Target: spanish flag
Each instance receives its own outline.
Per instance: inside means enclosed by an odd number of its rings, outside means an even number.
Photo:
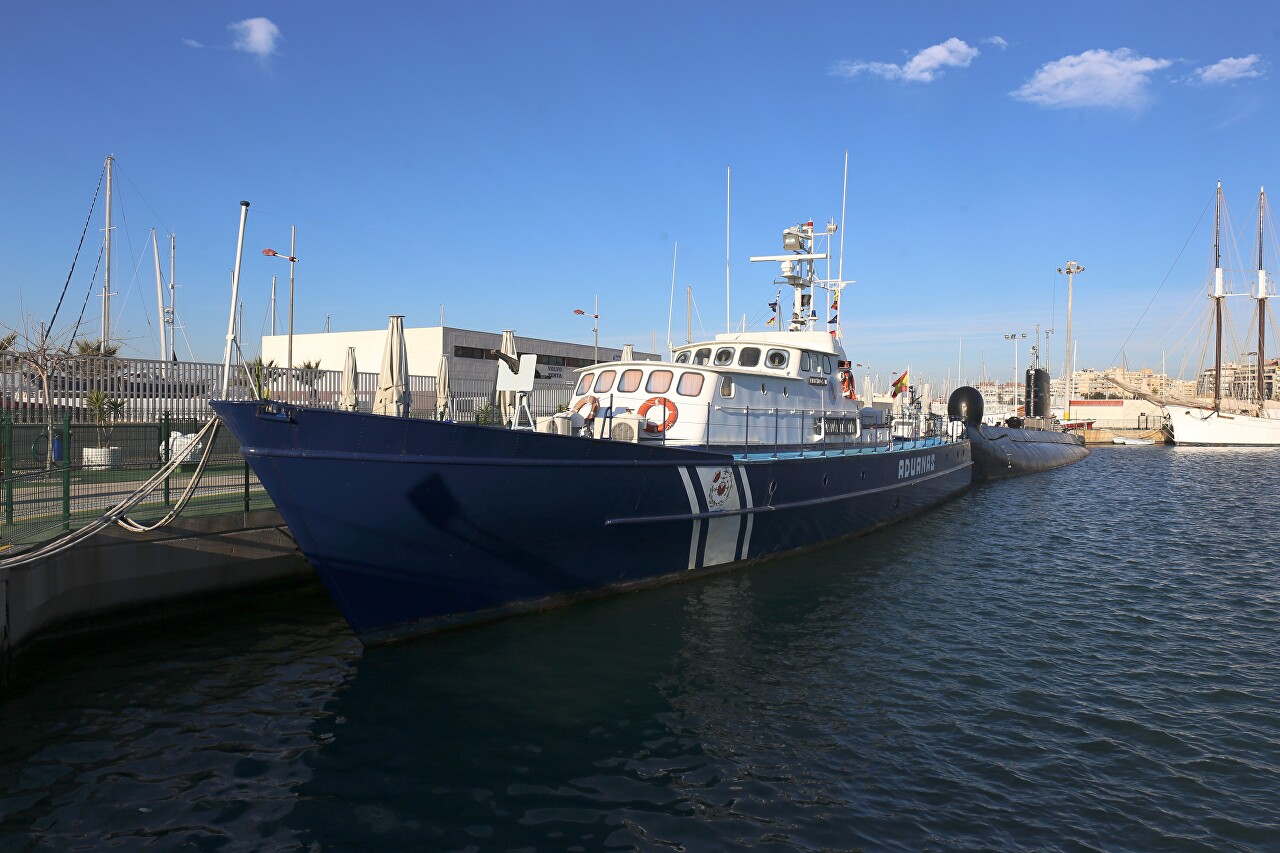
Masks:
[[[907,390],[909,379],[909,370],[903,372],[903,374],[895,380],[892,386],[893,390],[891,397],[894,398]]]

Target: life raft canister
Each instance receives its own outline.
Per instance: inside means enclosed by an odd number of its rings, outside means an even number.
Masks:
[[[599,407],[599,399],[593,395],[585,395],[572,407],[571,411],[578,414],[584,407],[589,405],[588,411],[583,414],[584,419],[588,421],[592,420],[596,417]]]
[[[662,407],[666,413],[664,421],[660,423],[647,423],[644,428],[648,433],[659,434],[671,428],[678,421],[678,411],[675,403],[665,397],[650,397],[639,407],[637,414],[644,418],[653,407]]]

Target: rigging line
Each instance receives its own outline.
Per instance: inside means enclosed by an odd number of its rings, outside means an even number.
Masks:
[[[100,173],[98,185],[95,191],[91,205],[69,272],[61,294],[49,323],[49,329],[52,331],[63,300],[67,292],[93,214],[105,174],[106,168],[105,163]]]
[[[139,269],[142,262],[146,260],[145,255],[138,257],[133,273],[119,310],[118,316],[123,316],[128,304],[128,299],[132,294],[137,286]],[[144,311],[143,314],[148,327],[149,332],[153,331],[150,322],[150,316],[148,311]],[[124,340],[122,344],[128,344],[131,349],[137,352],[142,352]]]
[[[85,299],[69,340],[74,343],[83,319],[87,305],[92,293],[105,251],[105,248],[100,246],[96,264],[87,289]]]
[[[1121,353],[1154,303],[1156,298],[1172,273],[1190,241],[1198,229],[1209,207],[1209,203],[1207,203],[1196,223],[1184,242],[1183,246],[1142,313],[1121,345],[1120,349]],[[1110,364],[1114,366],[1119,356],[1119,351]]]
[[[144,205],[155,218],[157,222],[163,223],[164,219],[160,214],[158,214],[138,187],[129,177],[127,170],[121,170],[119,160],[116,160],[117,173],[122,175],[124,179],[139,197]],[[165,229],[166,233],[172,233],[173,229],[166,227]]]

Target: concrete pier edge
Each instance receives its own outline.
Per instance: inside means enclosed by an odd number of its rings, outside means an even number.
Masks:
[[[22,656],[37,644],[115,631],[220,606],[254,591],[316,582],[314,572],[301,556],[278,513],[274,509],[177,519],[173,524],[150,533],[135,534],[116,529],[99,534],[65,552],[33,564],[0,571],[0,691],[14,685]]]

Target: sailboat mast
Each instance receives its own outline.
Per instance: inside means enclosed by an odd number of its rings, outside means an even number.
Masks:
[[[155,277],[157,296],[158,325],[159,345],[158,358],[163,361],[167,345],[164,318],[164,309],[163,286],[156,231],[153,227],[151,234],[153,248]]]
[[[169,307],[168,318],[170,327],[168,335],[169,339],[169,351],[166,358],[171,362],[176,360],[176,332],[177,328],[176,309],[176,273],[175,269],[176,257],[176,237],[175,233],[170,233],[170,269],[169,292]]]
[[[1266,400],[1264,381],[1265,367],[1265,329],[1267,297],[1265,272],[1263,258],[1263,243],[1265,200],[1265,188],[1260,188],[1258,226],[1257,287],[1258,314],[1258,326],[1256,389],[1261,416]]]
[[[113,156],[108,155],[106,159],[106,194],[105,219],[104,270],[100,343],[100,354],[106,355],[109,347],[110,327],[110,311],[112,256],[112,196]]]
[[[1215,204],[1215,229],[1214,246],[1215,264],[1213,297],[1215,304],[1215,360],[1214,383],[1214,411],[1221,411],[1222,328],[1222,302],[1224,297],[1223,278],[1220,255],[1220,232],[1222,199],[1221,182],[1217,184]]]

